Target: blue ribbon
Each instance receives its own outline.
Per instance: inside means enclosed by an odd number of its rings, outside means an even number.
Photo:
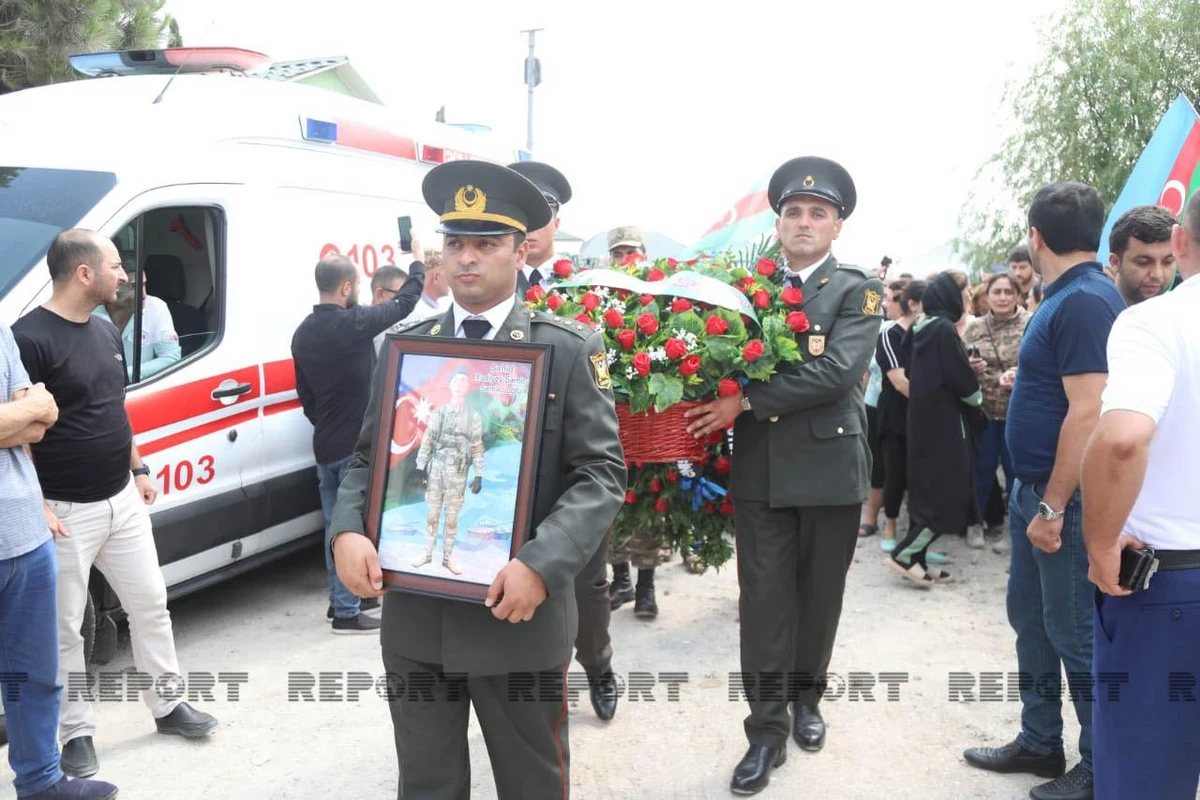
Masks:
[[[693,511],[698,511],[704,502],[713,502],[725,497],[727,493],[725,489],[705,478],[681,478],[680,484],[681,490],[685,493],[692,491],[692,505]]]

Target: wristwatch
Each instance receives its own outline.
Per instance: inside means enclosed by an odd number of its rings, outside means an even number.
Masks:
[[[1044,502],[1039,502],[1037,509],[1037,517],[1047,521],[1055,521],[1061,519],[1064,515],[1064,511],[1056,511]]]
[[[749,399],[743,394],[741,402],[741,407],[742,411],[751,411],[751,405]]]
[[[136,476],[149,475],[151,470],[149,468],[144,462],[143,465],[138,468],[131,470],[132,475]]]

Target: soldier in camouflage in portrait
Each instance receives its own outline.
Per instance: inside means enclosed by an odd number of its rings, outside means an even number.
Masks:
[[[451,401],[433,412],[416,458],[415,474],[427,488],[425,497],[428,509],[426,551],[423,557],[411,562],[414,568],[431,563],[437,535],[439,520],[444,508],[445,518],[442,565],[456,576],[462,574],[452,557],[457,531],[458,515],[465,501],[466,478],[470,465],[474,463],[475,475],[470,490],[477,495],[481,490],[484,461],[483,426],[479,413],[466,405],[469,380],[465,370],[459,370],[449,379]]]

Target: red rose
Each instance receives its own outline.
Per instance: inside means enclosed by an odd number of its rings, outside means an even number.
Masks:
[[[781,299],[786,305],[793,306],[799,306],[803,301],[803,297],[800,290],[791,286],[784,288],[781,294]]]
[[[657,319],[654,315],[647,313],[642,313],[637,320],[637,326],[642,333],[647,337],[652,336],[658,331],[659,324]]]
[[[759,289],[754,294],[753,300],[756,307],[760,309],[765,309],[769,308],[771,301],[770,294],[765,290]]]
[[[715,461],[714,466],[717,473],[723,475],[729,474],[731,470],[731,461],[728,457],[722,456]]]
[[[757,282],[752,276],[747,276],[740,279],[739,283],[744,289],[748,289],[756,286]]]
[[[608,326],[614,328],[620,328],[624,322],[624,318],[620,311],[615,308],[609,308],[604,315],[604,319]]]
[[[622,266],[630,266],[636,264],[645,259],[643,254],[634,252],[627,255],[623,258],[619,265]]]
[[[538,302],[546,297],[546,291],[540,286],[533,286],[526,293],[525,300],[531,302]]]
[[[681,313],[692,310],[693,306],[687,299],[677,298],[671,302],[671,310],[675,313]]]
[[[724,319],[715,315],[708,318],[706,322],[706,332],[710,335],[720,335],[725,334],[728,330],[728,325]]]
[[[699,259],[692,259],[686,262],[687,267],[688,266],[694,266],[698,263]]]
[[[599,307],[601,300],[599,296],[591,292],[588,292],[581,298],[580,303],[589,313],[594,311]]]
[[[798,333],[802,333],[808,330],[810,326],[809,321],[804,311],[797,311],[789,313],[786,319],[786,323],[793,332]]]
[[[701,360],[699,356],[692,355],[685,358],[681,363],[679,369],[681,376],[685,377],[689,377],[697,373],[701,367]]]
[[[720,505],[719,510],[722,515],[729,516],[733,515],[733,506],[731,502],[725,501]]]
[[[742,352],[743,359],[748,362],[753,362],[762,356],[764,352],[764,346],[760,340],[751,340],[745,347]]]
[[[639,376],[644,377],[650,373],[651,369],[651,360],[649,355],[643,351],[635,355],[632,360],[632,365]]]
[[[660,513],[664,513],[668,510],[669,506],[668,498],[664,496],[660,496],[655,504],[655,509]]]
[[[672,258],[667,258],[667,266],[671,269],[677,269],[679,263],[676,259]]]
[[[718,397],[728,397],[736,395],[741,391],[741,385],[737,380],[725,378],[720,381],[718,387]]]
[[[716,506],[710,502],[706,502],[704,508],[705,512],[709,514],[714,514],[717,510]]]
[[[678,474],[673,470],[669,470],[667,473],[667,481],[672,484],[676,483],[678,479]]]
[[[575,320],[582,323],[588,324],[589,326],[593,326],[593,322],[589,315],[585,313],[581,313],[575,317]]]
[[[687,346],[681,339],[675,338],[667,339],[665,346],[665,351],[668,358],[672,360],[676,360],[684,358],[687,354],[688,350]]]
[[[651,282],[664,280],[666,276],[664,272],[657,268],[651,268],[647,275],[647,281],[651,281]]]
[[[636,333],[630,329],[622,329],[616,334],[617,341],[624,350],[631,350],[634,346],[636,338]]]
[[[560,259],[553,264],[553,271],[556,276],[560,278],[565,278],[570,276],[574,271],[574,263],[568,259]]]
[[[654,297],[651,295],[642,295],[640,299],[643,307],[647,306],[654,302]]]
[[[657,478],[653,478],[650,483],[650,490],[655,493],[661,493],[663,488],[661,481]]]
[[[626,504],[633,504],[637,502],[637,496],[633,490],[627,490],[626,494],[625,499]]]
[[[767,258],[761,258],[756,265],[756,270],[758,274],[765,276],[772,276],[777,269],[777,265],[774,260]]]
[[[561,295],[554,293],[547,298],[547,306],[550,310],[555,311],[562,307],[564,305],[565,301]]]

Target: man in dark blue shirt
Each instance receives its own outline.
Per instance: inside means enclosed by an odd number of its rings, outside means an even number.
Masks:
[[[1083,538],[1079,488],[1082,451],[1097,422],[1107,375],[1106,344],[1111,327],[1126,303],[1096,259],[1106,212],[1098,191],[1080,184],[1058,182],[1039,191],[1030,208],[1028,241],[1034,267],[1045,283],[1043,303],[1027,327],[1019,354],[1019,366],[1007,418],[1007,441],[1016,478],[1010,502],[1011,563],[1007,602],[1009,620],[1017,635],[1016,644],[1022,704],[1022,730],[1014,741],[1004,746],[971,748],[963,755],[970,764],[1000,773],[1023,772],[1057,779],[1032,789],[1033,800],[1090,800],[1093,796],[1091,679],[1094,589],[1088,581],[1088,560]],[[1080,726],[1080,763],[1066,774],[1062,739],[1061,666],[1066,667],[1070,692]]]

